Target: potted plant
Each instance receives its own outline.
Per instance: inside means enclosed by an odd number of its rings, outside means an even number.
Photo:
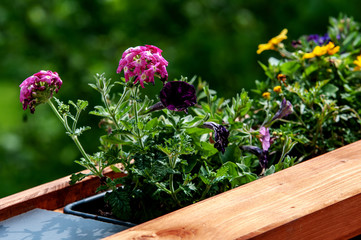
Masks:
[[[166,69],[168,62],[162,57],[160,49],[150,44],[127,49],[122,55],[117,71],[125,76],[115,83],[102,74],[95,75],[96,83],[89,85],[100,93],[103,104],[89,113],[99,116],[105,134],[100,137],[99,153],[90,154],[85,152],[78,137],[90,127],[78,127],[77,123],[81,113],[87,106],[87,102],[82,100],[66,104],[55,98],[56,107],[52,99],[54,93],[60,89],[62,81],[57,73],[50,71],[41,71],[26,79],[21,85],[20,102],[34,114],[36,105],[45,102],[49,104],[84,157],[76,162],[91,172],[73,174],[71,181],[74,183],[90,175],[98,177],[101,183],[98,191],[112,190],[105,195],[105,200],[119,219],[140,223],[271,174],[328,151],[360,139],[359,103],[355,100],[359,94],[360,60],[361,35],[358,31],[358,24],[348,17],[341,16],[337,19],[331,18],[331,25],[326,36],[303,36],[286,47],[287,29],[264,44],[259,45],[258,53],[268,50],[277,50],[281,56],[280,60],[271,56],[267,65],[260,63],[267,76],[266,81],[256,81],[255,98],[251,99],[247,91],[243,90],[232,99],[220,98],[207,82],[195,78],[189,79],[185,77],[169,81]],[[153,84],[163,86],[157,99],[150,99],[142,94],[142,89]],[[102,173],[108,166],[115,172],[127,173],[125,177],[111,179]],[[120,86],[121,91],[111,91]]]

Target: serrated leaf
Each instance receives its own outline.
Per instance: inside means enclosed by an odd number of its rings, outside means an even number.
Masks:
[[[114,136],[104,135],[101,137],[101,141],[102,140],[109,143],[114,144],[127,145],[131,145],[132,143],[133,142],[126,141]]]
[[[78,136],[79,136],[84,132],[91,129],[91,127],[87,126],[83,127],[81,127],[76,129],[74,132],[75,135]]]
[[[72,185],[79,181],[92,174],[75,173],[77,174],[72,174],[70,178],[70,184]]]
[[[210,180],[205,177],[206,176],[200,175],[199,177],[202,181],[204,184],[209,185],[210,184]]]

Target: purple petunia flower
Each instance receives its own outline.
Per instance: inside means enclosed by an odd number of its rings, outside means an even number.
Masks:
[[[270,137],[269,128],[263,127],[261,127],[259,131],[260,135],[260,140],[262,144],[262,149],[266,151],[268,151],[268,150],[270,146]]]
[[[214,147],[220,151],[224,154],[225,150],[229,143],[228,139],[229,135],[229,131],[223,126],[219,124],[212,122],[206,122],[203,124],[203,128],[204,127],[214,130],[214,138],[215,140]]]
[[[313,41],[315,43],[320,46],[326,44],[331,40],[328,34],[327,33],[323,36],[321,36],[317,34],[312,34],[307,37],[307,40],[308,42]]]
[[[129,48],[122,54],[122,58],[120,59],[118,68],[117,69],[117,73],[120,73],[123,69],[126,82],[127,82],[134,77],[134,84],[139,83],[144,89],[144,82],[153,83],[154,85],[154,76],[160,77],[162,81],[167,81],[168,75],[166,68],[168,66],[168,62],[161,56],[162,50],[154,46],[150,45],[146,45],[144,46],[140,46]]]
[[[59,76],[57,72],[47,71],[41,70],[43,71],[38,72],[24,80],[20,85],[20,101],[23,105],[23,109],[26,110],[28,106],[31,113],[35,113],[35,107],[40,104],[45,102],[52,97],[54,92],[58,92],[62,84],[62,81]]]
[[[259,160],[259,163],[262,169],[265,169],[267,167],[268,161],[268,151],[262,149],[255,146],[240,146],[241,149],[245,151],[247,151],[257,156]]]
[[[287,100],[284,97],[281,103],[280,109],[278,110],[274,116],[271,121],[273,121],[277,119],[280,119],[292,113],[293,113],[293,107],[291,103]]]
[[[170,110],[177,111],[185,111],[187,114],[187,108],[191,106],[195,105],[197,100],[196,93],[194,86],[183,81],[172,81],[166,83],[160,93],[160,100],[163,106],[168,109]]]

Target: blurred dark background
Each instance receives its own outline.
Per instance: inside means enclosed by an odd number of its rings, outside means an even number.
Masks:
[[[324,34],[327,30],[329,16],[337,17],[341,12],[360,21],[361,8],[358,0],[341,1],[337,0],[252,0],[136,0],[76,0],[49,1],[45,0],[1,0],[0,5],[0,110],[0,198],[64,176],[83,169],[72,162],[80,157],[75,145],[65,133],[63,127],[47,105],[38,106],[34,115],[23,111],[19,98],[19,85],[25,78],[42,69],[58,72],[64,83],[57,97],[64,101],[81,98],[90,101],[90,109],[99,102],[99,95],[86,84],[93,81],[93,74],[105,72],[107,77],[117,80],[120,76],[115,73],[122,52],[129,47],[148,44],[156,45],[163,50],[163,55],[169,62],[168,71],[170,79],[188,76],[198,75],[209,82],[212,88],[217,90],[220,96],[232,97],[243,88],[249,90],[253,88],[255,79],[261,80],[265,78],[257,61],[265,61],[273,54],[270,50],[260,55],[256,54],[258,44],[267,42],[270,38],[279,34],[283,28],[288,28],[289,41],[305,34]],[[83,125],[88,125],[95,129],[95,133],[86,132],[80,139],[89,153],[96,152],[100,131],[97,126],[98,119],[85,113],[81,119]]]

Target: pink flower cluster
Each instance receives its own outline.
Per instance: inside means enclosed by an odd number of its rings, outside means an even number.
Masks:
[[[117,69],[117,73],[120,73],[123,69],[126,82],[127,82],[134,77],[134,84],[139,83],[144,89],[144,82],[153,83],[154,85],[154,75],[160,78],[164,81],[167,81],[168,75],[166,68],[168,66],[168,62],[163,58],[161,54],[162,50],[154,46],[150,45],[146,45],[144,46],[139,46],[132,48],[128,48],[123,54],[120,60],[119,65]]]
[[[42,103],[44,103],[53,96],[53,92],[57,93],[60,88],[62,84],[62,81],[59,76],[57,72],[47,71],[41,70],[43,71],[38,72],[24,80],[20,85],[20,101],[23,105],[23,109],[26,110],[29,105],[30,113],[34,113],[36,106]]]

